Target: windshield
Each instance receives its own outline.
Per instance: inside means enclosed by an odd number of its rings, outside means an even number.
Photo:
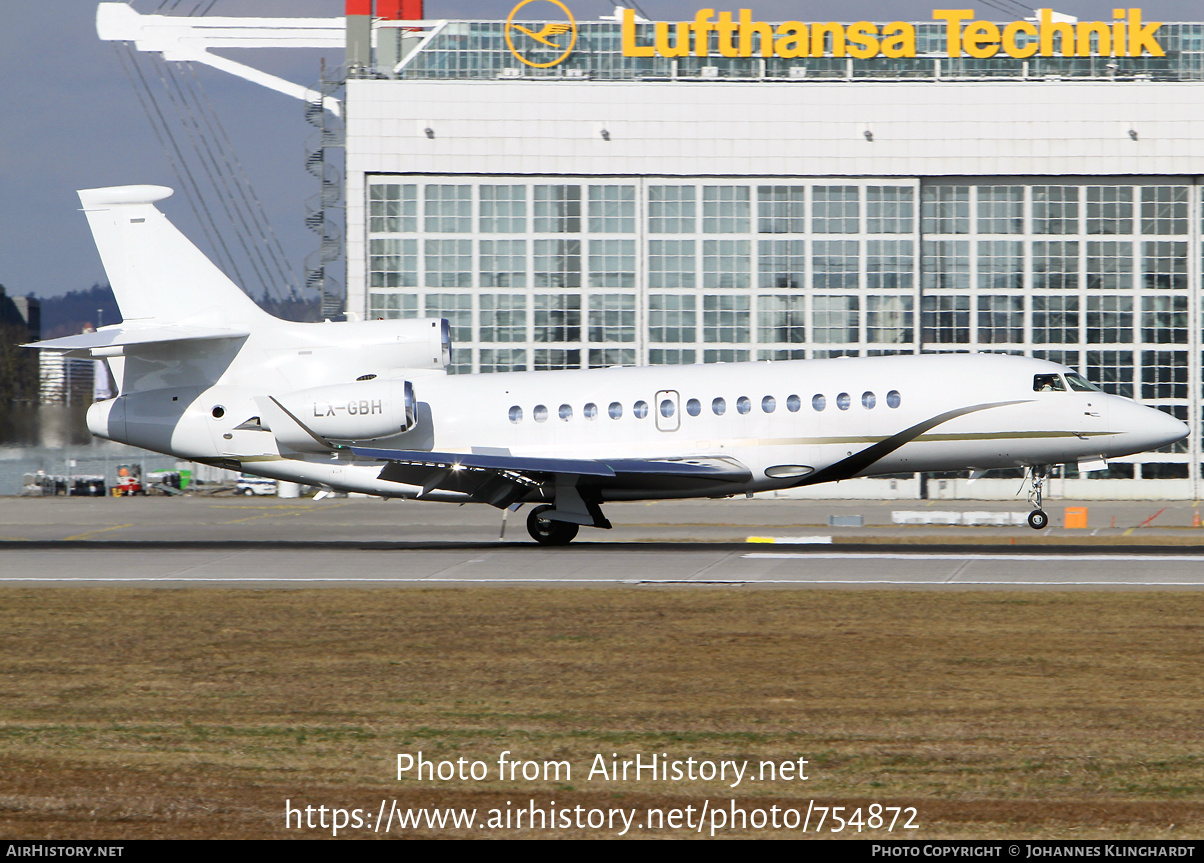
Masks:
[[[1071,372],[1064,375],[1072,390],[1082,392],[1103,392],[1099,388],[1077,373]]]

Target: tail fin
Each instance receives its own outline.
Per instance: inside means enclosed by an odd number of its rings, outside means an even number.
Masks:
[[[170,197],[174,190],[163,186],[137,185],[82,190],[78,193],[124,321],[218,323],[227,326],[250,323],[268,316],[194,245],[154,206],[154,202]]]

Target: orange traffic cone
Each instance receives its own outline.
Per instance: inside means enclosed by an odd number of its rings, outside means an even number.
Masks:
[[[1192,528],[1199,528],[1204,527],[1204,522],[1202,522],[1201,516],[1198,510],[1193,513]]]

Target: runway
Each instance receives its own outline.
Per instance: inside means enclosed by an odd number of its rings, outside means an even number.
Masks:
[[[269,588],[530,587],[643,589],[672,588],[812,589],[1193,590],[1204,588],[1204,538],[1168,518],[1162,532],[1125,527],[1147,518],[1152,505],[1116,504],[1120,528],[1090,531],[1051,528],[1037,538],[1026,528],[903,528],[890,525],[888,502],[696,502],[618,507],[615,531],[587,531],[569,547],[544,548],[528,540],[519,517],[500,542],[498,513],[483,507],[401,507],[376,501],[330,502],[164,498],[147,500],[0,500],[0,587],[99,586]],[[839,506],[866,514],[865,528],[832,530],[820,520]],[[794,537],[830,534],[830,544],[761,544],[744,541],[750,536],[767,534]],[[1174,515],[1178,523],[1191,520],[1191,503]]]
[[[837,546],[787,552],[753,551],[747,544],[586,544],[554,549],[522,544],[280,543],[266,547],[242,543],[238,546],[152,543],[44,543],[4,545],[0,586],[97,586],[290,588],[313,587],[602,587],[625,588],[731,586],[754,588],[1099,589],[1204,589],[1204,554],[1121,549],[1105,553],[1069,548],[1034,549],[1020,554],[989,548],[910,547],[869,551]]]

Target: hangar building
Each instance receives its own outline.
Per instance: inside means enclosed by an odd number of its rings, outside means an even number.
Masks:
[[[349,0],[346,35],[346,311],[367,318],[445,316],[452,324],[456,373],[942,352],[1026,353],[1074,366],[1107,390],[1141,399],[1190,422],[1193,435],[1166,451],[1132,457],[1094,475],[1175,497],[1198,496],[1201,470],[1201,256],[1204,237],[1204,23],[1147,23],[1138,9],[1117,9],[1107,22],[1080,22],[1043,10],[1024,22],[960,20],[847,24],[753,21],[751,12],[702,10],[692,22],[647,22],[620,8],[612,20],[576,21],[568,5],[550,0],[520,2],[509,21],[417,21],[405,4]]]

